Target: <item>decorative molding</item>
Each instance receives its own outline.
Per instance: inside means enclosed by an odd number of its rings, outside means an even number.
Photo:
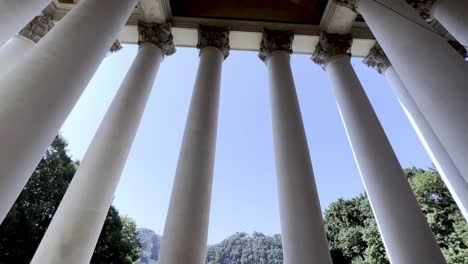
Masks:
[[[294,33],[291,31],[284,31],[264,29],[260,46],[259,58],[263,61],[266,62],[273,52],[278,51],[285,51],[291,54],[293,52],[292,48],[292,44],[294,39]]]
[[[116,40],[111,47],[110,50],[111,53],[115,53],[122,49],[122,46],[119,40]]]
[[[223,53],[225,58],[229,57],[230,46],[230,42],[229,38],[230,32],[230,28],[228,27],[206,26],[204,25],[199,25],[198,30],[198,41],[197,48],[201,50],[207,47],[214,47],[219,49]]]
[[[363,60],[363,63],[367,65],[367,66],[375,69],[381,74],[383,74],[390,66],[391,68],[391,63],[388,58],[379,44],[376,44],[370,51],[368,56]]]
[[[53,27],[54,25],[52,21],[51,17],[50,17],[46,15],[39,15],[41,16],[37,16],[17,34],[24,37],[25,37],[31,40],[36,43],[40,41]]]
[[[160,48],[165,56],[168,56],[174,54],[176,50],[173,41],[173,36],[171,32],[171,25],[166,23],[167,24],[153,23],[147,23],[139,20],[138,25],[139,39],[138,44],[140,45],[143,43],[150,43],[155,45]]]
[[[316,64],[320,65],[324,68],[329,61],[333,58],[340,55],[347,55],[351,56],[352,37],[351,34],[330,34],[323,31],[320,36],[320,40],[313,55],[312,54],[312,59]]]
[[[462,59],[466,59],[468,57],[468,53],[466,47],[464,46],[459,42],[455,40],[448,40],[448,43],[464,58]]]
[[[358,0],[330,0],[333,1],[336,5],[345,7],[350,9],[354,11],[354,12],[358,12],[356,11],[356,7]]]
[[[432,22],[433,18],[431,14],[431,10],[434,5],[437,1],[438,0],[406,0],[406,2],[416,10],[428,23]]]

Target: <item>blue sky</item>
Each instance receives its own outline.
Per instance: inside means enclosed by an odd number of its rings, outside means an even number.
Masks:
[[[279,215],[277,203],[276,182],[266,66],[258,59],[256,52],[233,51],[223,65],[222,86],[209,234],[209,244],[217,243],[236,232],[250,232],[257,231],[269,234],[280,233]],[[139,227],[151,228],[161,235],[163,230],[182,137],[199,59],[197,49],[179,47],[177,53],[165,59],[160,68],[154,87],[115,196],[114,205],[124,214],[133,218]],[[291,61],[320,198],[323,211],[331,202],[341,197],[350,198],[362,192],[363,188],[325,72],[311,61],[309,55],[293,55]],[[105,59],[61,130],[63,136],[69,140],[69,150],[74,159],[81,159],[134,58],[138,49],[136,45],[125,45],[119,53],[111,54]],[[411,127],[385,79],[375,71],[366,67],[359,58],[354,58],[352,62],[403,167],[417,166],[423,168],[431,167],[431,162]]]

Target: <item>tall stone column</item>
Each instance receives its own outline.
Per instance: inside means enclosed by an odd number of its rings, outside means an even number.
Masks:
[[[342,35],[322,33],[321,38],[313,57],[314,62],[323,66],[329,77],[346,132],[378,226],[391,263],[404,264],[424,263],[429,264],[444,264],[445,260],[438,245],[411,189],[407,179],[375,113],[350,62],[350,51],[352,39],[350,35]]]
[[[56,135],[70,112],[118,35],[121,29],[136,6],[137,0],[116,1],[112,0],[82,0],[76,7],[39,42],[21,61],[6,72],[0,75],[0,153],[0,221],[2,221],[18,196],[46,150]]]
[[[283,246],[284,262],[290,264],[323,263],[332,264],[328,246],[317,189],[309,153],[308,145],[290,64],[291,45],[295,34],[291,32],[264,30],[259,57],[267,64],[270,87],[270,95],[274,144],[279,198],[280,217]]]
[[[200,26],[198,47],[200,51],[200,62],[180,152],[164,233],[162,240],[159,260],[159,264],[178,264],[182,263],[205,264],[213,177],[213,172],[216,144],[220,91],[222,64],[229,53],[229,29],[225,28]]]
[[[412,98],[380,46],[376,45],[370,52],[370,54],[365,58],[364,63],[370,67],[375,68],[381,74],[385,76],[403,108],[406,114],[422,143],[428,153],[449,190],[465,218],[468,220],[468,184],[463,177],[458,169],[424,117],[421,111]]]
[[[69,187],[50,224],[31,263],[36,264],[58,264],[67,263],[72,264],[89,263],[112,201],[123,169],[150,94],[158,70],[164,56],[173,54],[175,50],[169,25],[139,22],[138,26],[140,38],[139,42],[140,48],[136,57],[128,73],[103,120]]]
[[[468,97],[465,86],[468,82],[468,74],[466,74],[466,63],[456,50],[452,48],[446,39],[434,33],[431,28],[425,29],[426,23],[417,12],[402,0],[359,0],[357,9],[366,21],[372,32],[392,63],[398,75],[440,141],[467,182],[468,182],[468,163],[466,159],[468,155],[468,108],[466,104]],[[354,4],[352,0],[338,0],[345,3],[348,7],[353,8]]]
[[[449,32],[452,35],[465,46],[468,46],[468,1],[462,0],[406,0],[409,4],[417,10],[425,20],[429,22],[434,19],[435,19],[445,27]]]
[[[0,47],[5,43],[25,26],[51,2],[51,0],[0,0]]]
[[[0,48],[0,75],[5,72],[15,64],[22,60],[28,52],[30,52],[35,45],[40,40],[51,30],[54,25],[51,18],[46,15],[35,16],[35,18],[15,36],[8,41],[4,46]]]

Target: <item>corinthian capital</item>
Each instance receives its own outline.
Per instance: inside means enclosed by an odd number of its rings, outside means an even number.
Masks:
[[[407,3],[419,12],[419,13],[427,22],[431,22],[432,20],[431,10],[433,6],[437,0],[406,0]]]
[[[225,58],[229,57],[230,45],[229,41],[230,27],[217,27],[211,26],[199,25],[198,32],[198,41],[197,48],[201,50],[206,47],[214,47],[219,49],[223,53]]]
[[[313,55],[312,56],[312,60],[317,64],[323,67],[333,58],[340,55],[351,55],[350,51],[352,43],[352,36],[349,34],[344,35],[340,34],[330,34],[323,31],[320,36],[320,40]]]
[[[171,25],[169,24],[151,23],[147,23],[139,20],[138,25],[139,39],[138,44],[140,45],[144,43],[150,43],[155,45],[160,48],[165,56],[168,56],[174,54],[176,50],[173,41],[173,37],[171,31]]]
[[[370,67],[375,69],[381,74],[383,74],[391,65],[391,63],[384,52],[380,45],[376,44],[370,51],[368,56],[363,60],[363,63]]]
[[[54,25],[51,18],[49,16],[45,15],[39,15],[41,16],[37,16],[17,34],[24,37],[25,37],[31,40],[36,43],[40,41],[53,27]]]
[[[272,53],[276,51],[285,51],[289,53],[293,53],[292,46],[294,37],[294,33],[291,31],[284,31],[272,30],[264,29],[262,39],[260,46],[259,58],[263,61],[266,62]]]

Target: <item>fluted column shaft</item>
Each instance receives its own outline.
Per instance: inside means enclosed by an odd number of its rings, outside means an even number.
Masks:
[[[89,263],[103,226],[123,169],[154,83],[155,78],[164,54],[162,50],[167,49],[157,43],[145,41],[140,46],[137,56],[103,120],[66,193],[60,204],[34,257],[32,263],[37,264],[47,263],[52,264],[67,263],[72,264]],[[162,26],[155,24],[156,31],[165,31],[158,36],[172,39],[169,26]],[[166,55],[172,54],[165,51]]]
[[[114,1],[110,0],[82,0],[77,6],[38,43],[20,62],[0,76],[0,135],[0,202],[0,221],[2,221],[37,165],[45,151],[54,138],[102,60],[117,37],[122,27],[135,7],[137,0]]]
[[[269,80],[273,132],[278,190],[284,261],[289,264],[332,263],[329,251],[318,194],[311,162],[308,145],[290,64],[290,56],[293,34],[289,32],[273,31],[265,30],[263,38],[260,56],[267,64]]]
[[[37,15],[52,1],[50,0],[0,0],[0,47],[16,34]]]
[[[466,159],[468,155],[468,114],[466,85],[468,81],[468,74],[466,74],[466,63],[459,53],[448,44],[447,40],[437,35],[429,29],[422,28],[426,23],[415,10],[402,0],[382,0],[378,2],[371,0],[358,0],[358,10],[362,15],[381,46],[392,63],[398,75],[438,138],[467,182],[468,182],[468,163]]]
[[[395,154],[351,64],[349,53],[351,43],[346,44],[346,39],[351,40],[349,36],[322,33],[321,39],[313,58],[315,62],[323,65],[328,74],[342,120],[362,179],[388,255],[391,263],[398,264],[443,264],[445,261],[429,226]]]
[[[468,220],[468,184],[465,180],[456,166],[428,123],[421,111],[414,101],[388,59],[382,50],[377,46],[371,50],[369,55],[364,61],[368,66],[376,68],[379,72],[385,76],[398,99],[404,111],[427,152],[453,197],[465,218]]]
[[[184,263],[205,264],[211,199],[218,119],[222,64],[227,54],[229,47],[229,30],[222,28],[201,27],[199,29],[200,61],[181,148],[163,236],[161,244],[161,249],[158,264],[177,264]]]

